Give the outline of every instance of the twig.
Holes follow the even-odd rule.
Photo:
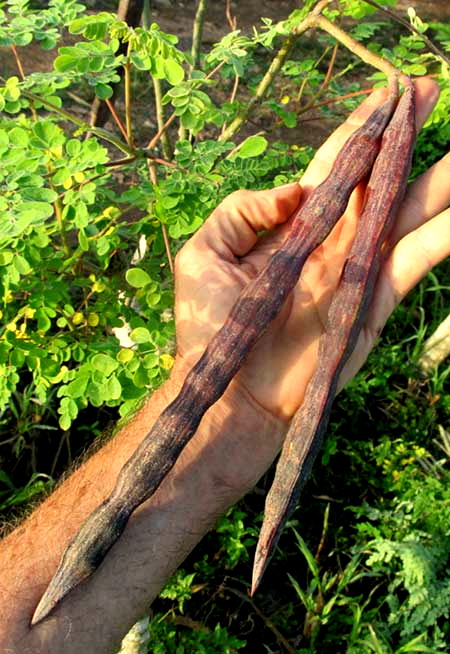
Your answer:
[[[223,588],[236,595],[241,600],[249,603],[254,611],[263,621],[265,625],[275,636],[279,644],[284,647],[285,651],[289,654],[296,654],[296,650],[292,646],[283,634],[279,630],[269,617],[267,617],[256,604],[252,598],[238,590],[224,584],[222,587]]]
[[[25,78],[25,75],[21,60],[19,56],[16,48],[14,44],[12,44],[11,47],[12,52],[13,52],[16,63],[19,72],[20,78],[21,76],[22,82]]]
[[[157,134],[149,143],[148,148],[152,149],[160,139],[161,141],[164,157],[167,159],[171,159],[173,154],[173,150],[167,130],[174,117],[174,113],[166,122],[164,108],[162,101],[163,96],[161,80],[153,76],[152,77],[155,103],[156,115],[158,130]],[[142,22],[144,29],[149,29],[150,25],[151,15],[150,3],[147,0],[144,4],[144,10],[142,16]]]
[[[303,32],[312,27],[317,27],[328,33],[341,43],[364,62],[381,71],[388,76],[399,74],[397,70],[390,62],[375,54],[369,50],[359,42],[354,39],[338,26],[322,15],[312,15],[303,21],[306,25],[301,25],[295,30],[297,34],[299,29]]]
[[[116,123],[123,135],[127,140],[128,142],[128,138],[127,131],[116,111],[114,106],[109,99],[106,99],[105,102],[114,119]]]
[[[126,134],[127,142],[130,147],[134,147],[134,141],[133,137],[131,113],[131,73],[130,75],[131,67],[130,58],[131,50],[131,46],[129,41],[127,53],[127,58],[124,67],[124,79],[125,101]]]
[[[173,275],[174,271],[174,267],[173,260],[170,248],[170,244],[168,235],[167,230],[165,224],[161,222],[161,228],[164,242],[169,265],[170,270]],[[155,162],[149,159],[148,162],[148,167],[151,181],[154,186],[157,186],[157,178],[156,173]]]
[[[231,9],[231,0],[226,0],[226,16],[231,30],[235,32],[237,25],[237,20],[236,16],[232,16]]]
[[[175,112],[173,112],[157,132],[148,143],[147,148],[150,149],[154,148],[160,139],[162,139],[163,135],[167,129],[177,116]],[[204,81],[207,81],[213,77],[215,73],[219,71],[223,66],[225,62],[223,60],[213,69],[206,75]]]
[[[260,103],[267,89],[273,81],[284,63],[296,40],[296,35],[290,34],[284,41],[270,65],[266,73],[258,86],[255,94],[247,104],[245,109],[240,115],[235,118],[219,137],[219,141],[227,141],[232,138],[246,120],[256,105]]]
[[[25,79],[25,74],[21,60],[16,47],[13,43],[11,46],[11,48],[14,56],[21,80],[24,81]],[[30,101],[30,106],[31,112],[33,116],[34,121],[37,122],[38,118],[36,110],[34,104],[34,102]]]
[[[305,113],[315,106],[317,99],[321,96],[328,86],[331,78],[332,72],[335,63],[338,47],[339,45],[337,41],[333,48],[332,54],[327,70],[325,77],[321,85],[318,90],[313,96],[307,104],[302,107],[298,110],[297,115]],[[298,100],[301,98],[305,84],[302,83],[301,92],[299,93]],[[306,82],[306,77],[302,82]]]
[[[198,0],[197,9],[193,24],[192,43],[191,54],[192,62],[189,68],[190,74],[198,66],[200,59],[200,53],[202,36],[203,32],[204,16],[208,4],[207,0]],[[186,137],[186,129],[180,121],[178,133],[178,139],[183,141]],[[190,133],[190,139],[192,135],[192,130]]]
[[[193,27],[193,38],[191,51],[192,63],[190,67],[191,71],[198,66],[200,58],[200,53],[203,30],[204,17],[208,2],[208,0],[199,0],[195,17]]]
[[[154,96],[155,100],[156,114],[158,129],[158,133],[160,137],[163,152],[166,159],[171,159],[173,155],[173,150],[167,130],[168,121],[165,121],[164,106],[162,102],[162,97],[163,97],[161,81],[155,77],[153,77]]]
[[[419,36],[433,53],[439,57],[448,65],[450,65],[450,61],[442,50],[431,41],[431,39],[421,32],[413,25],[402,17],[399,16],[386,6],[383,6],[374,0],[365,0],[363,1],[385,14],[405,27],[411,32]]]
[[[158,130],[158,131],[152,138],[147,145],[147,149],[153,149],[166,131],[169,126],[173,121],[176,117],[176,113],[172,113],[171,115],[165,122]]]
[[[99,138],[107,141],[114,145],[119,149],[130,156],[134,155],[135,151],[125,143],[103,128],[93,127],[84,121],[50,101],[31,92],[21,89],[21,94],[28,99],[41,104],[45,107],[71,122],[75,124],[84,131],[89,131]]]
[[[354,97],[357,97],[361,95],[368,95],[374,91],[373,87],[353,92],[352,92],[322,101],[314,105],[314,107],[311,107],[312,109],[342,101],[343,100]]]

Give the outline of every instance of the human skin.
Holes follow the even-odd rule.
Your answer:
[[[179,254],[176,261],[176,301],[177,355],[171,378],[123,429],[55,491],[27,520],[0,544],[0,652],[7,654],[73,654],[90,652],[112,654],[129,627],[144,613],[170,575],[225,510],[251,489],[275,458],[289,422],[301,402],[316,361],[318,338],[353,235],[364,188],[355,191],[345,216],[306,264],[298,285],[221,400],[206,413],[198,431],[156,493],[133,514],[124,533],[93,576],[72,592],[45,621],[30,629],[31,616],[52,575],[67,544],[89,513],[110,493],[117,474],[166,405],[176,396],[186,375],[214,333],[223,322],[236,297],[283,239],[291,214],[312,189],[324,179],[341,144],[381,101],[383,91],[374,93],[325,143],[302,178],[302,190],[295,184],[264,192],[239,191],[225,200]],[[433,266],[450,254],[450,159],[449,155],[412,184],[397,218],[392,240],[394,246],[380,273],[371,307],[353,355],[341,374],[340,387],[361,367],[392,310],[404,296]],[[427,78],[417,81],[418,126],[422,125],[438,96],[437,86]],[[262,230],[270,232],[257,238]]]

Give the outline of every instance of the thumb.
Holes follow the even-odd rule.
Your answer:
[[[225,260],[234,260],[247,254],[255,245],[258,239],[258,232],[274,229],[278,225],[286,222],[298,206],[301,194],[301,187],[295,182],[267,190],[259,191],[240,190],[229,195],[214,211],[194,237],[197,247],[204,246],[213,251]]]

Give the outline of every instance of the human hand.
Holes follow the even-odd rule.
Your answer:
[[[190,367],[222,324],[243,287],[255,276],[284,239],[290,223],[289,218],[312,190],[325,179],[338,151],[351,132],[358,127],[384,98],[384,91],[376,91],[339,127],[319,150],[301,180],[302,189],[297,183],[261,192],[242,191],[232,194],[219,205],[205,224],[179,253],[176,269],[176,306],[178,359]],[[362,183],[354,192],[344,215],[322,245],[315,250],[306,263],[298,283],[279,315],[259,341],[235,379],[263,409],[286,420],[290,419],[302,402],[306,386],[316,366],[319,339],[323,331],[329,306],[354,234],[364,192]],[[341,376],[340,387],[354,375],[364,362],[389,315],[409,290],[435,265],[450,253],[450,190],[448,184],[450,160],[448,155],[411,185],[399,212],[390,242],[392,249],[380,272],[372,303],[355,349]],[[438,88],[430,79],[424,78],[416,82],[417,110],[417,130],[422,126],[437,100]],[[257,233],[268,230],[261,238]]]

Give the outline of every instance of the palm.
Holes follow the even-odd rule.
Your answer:
[[[283,190],[254,193],[242,192],[230,196],[219,206],[205,225],[183,249],[178,259],[176,279],[178,352],[190,366],[223,322],[243,287],[254,277],[281,243],[289,226],[287,219],[299,203],[300,193],[298,187],[290,186]],[[316,365],[318,342],[324,328],[329,305],[351,242],[359,212],[364,189],[360,187],[354,192],[345,214],[322,245],[314,251],[306,263],[299,282],[279,315],[258,342],[236,378],[262,407],[281,417],[290,418],[301,403],[307,383]],[[394,255],[386,263],[375,290],[374,301],[354,352],[343,373],[343,382],[348,380],[363,363],[385,321],[399,299],[419,278],[393,276]],[[366,103],[336,131],[319,151],[302,179],[303,198],[326,177],[337,151],[352,130],[361,124],[379,101],[379,97]],[[442,191],[442,180],[435,177],[436,190],[440,191],[434,207],[428,207],[426,216],[416,196],[429,189],[429,179],[416,182],[399,213],[394,242],[448,205],[449,198]],[[431,94],[432,83],[425,79],[418,86],[418,124],[422,125],[430,108],[423,99]],[[259,240],[256,233],[262,229],[271,229],[270,233]],[[419,266],[415,272],[416,277],[420,274]]]

